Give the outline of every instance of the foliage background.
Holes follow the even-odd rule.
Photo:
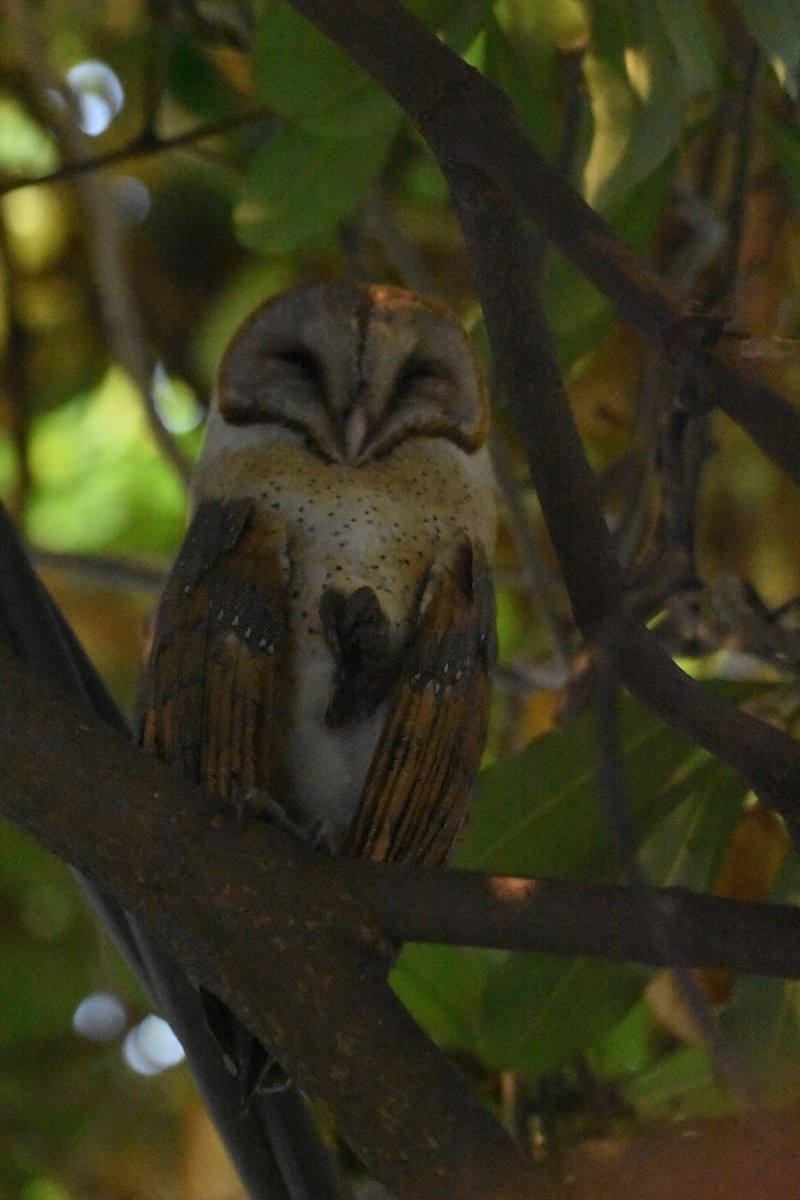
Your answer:
[[[391,280],[446,299],[486,348],[467,263],[441,175],[391,100],[280,0],[184,4],[43,3],[34,10],[10,0],[0,12],[0,491],[28,538],[46,581],[124,708],[132,708],[148,615],[185,523],[183,465],[196,453],[215,362],[237,323],[265,296],[301,280],[329,275]],[[793,0],[664,3],[641,0],[413,0],[407,7],[512,95],[522,124],[646,260],[750,339],[760,367],[793,402],[798,394],[800,139],[797,102],[800,26]],[[142,999],[95,927],[68,872],[5,825],[0,830],[0,1194],[31,1199],[235,1195],[235,1187],[182,1068],[145,1078],[123,1064],[119,1040],[94,1045],[71,1033],[72,1012],[87,992],[110,987],[125,999],[129,1029],[147,1013]],[[642,1119],[721,1114],[733,1105],[667,976],[595,961],[410,947],[394,974],[401,996],[532,1143],[613,1131]],[[501,665],[486,774],[460,862],[483,869],[595,879],[616,877],[593,781],[594,733],[575,663],[578,645],[522,464],[498,396],[498,457],[507,504],[498,563]],[[697,576],[701,585],[669,596],[658,618],[665,642],[698,674],[741,681],[736,694],[790,728],[796,697],[799,509],[793,488],[723,416],[702,423],[695,450]],[[627,773],[645,864],[653,879],[748,898],[795,898],[799,878],[778,820],[753,805],[730,773],[629,703],[623,729]],[[546,301],[577,418],[625,562],[638,564],[652,544],[668,481],[658,431],[668,398],[658,366],[597,293],[560,260],[547,258]],[[706,975],[702,982],[749,1080],[768,1103],[794,1100],[800,1078],[797,984]],[[85,157],[109,159],[102,171],[20,186]],[[52,106],[69,71],[74,95]]]

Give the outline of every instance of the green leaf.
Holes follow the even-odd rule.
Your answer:
[[[254,78],[264,101],[285,118],[297,121],[336,105],[366,82],[367,76],[344,52],[296,11],[286,0],[268,0],[264,14],[257,27],[253,56]]]
[[[749,30],[775,71],[780,83],[795,101],[798,97],[798,68],[800,64],[800,20],[796,0],[736,0],[736,6]]]
[[[748,1078],[752,1081],[760,1097],[770,1104],[784,1104],[796,1099],[800,1090],[800,982],[756,977],[744,977],[737,980],[733,992],[720,1017],[721,1029],[727,1044],[731,1045]]]
[[[611,303],[589,280],[561,255],[551,255],[546,265],[545,286],[546,308],[562,366],[566,370],[595,347],[613,322],[615,309]]]
[[[52,549],[75,551],[104,550],[123,545],[127,552],[173,553],[184,529],[186,501],[182,485],[154,445],[139,394],[122,371],[111,369],[97,388],[35,419],[30,442],[30,458],[35,485],[26,510],[26,533],[35,541]]]
[[[544,1075],[571,1060],[619,1022],[640,994],[646,982],[645,972],[627,965],[591,959],[571,960],[560,956],[536,954],[514,954],[491,975],[484,992],[481,1048],[482,1060],[499,1069],[524,1069],[538,1076]]]
[[[684,1119],[700,1116],[722,1116],[730,1113],[736,1107],[726,1090],[716,1081],[709,1057],[705,1051],[695,1047],[684,1047],[660,1058],[651,1069],[640,1074],[624,1086],[624,1096],[635,1108],[641,1118],[648,1120],[671,1119]]]
[[[760,1096],[768,1103],[780,1104],[795,1100],[800,1090],[800,981],[755,977],[739,977],[719,1019],[723,1036],[733,1047],[744,1070]],[[776,902],[796,905],[800,899],[800,863],[795,852],[790,852],[780,872],[770,899]]]
[[[172,39],[169,66],[169,83],[172,96],[178,103],[207,120],[225,116],[237,99],[236,91],[210,57],[201,50],[187,32],[181,30]]]
[[[257,31],[254,55],[254,74],[265,102],[288,123],[251,159],[240,204],[235,214],[238,237],[250,248],[274,255],[289,254],[303,246],[323,244],[333,236],[339,223],[348,217],[382,167],[403,116],[395,104],[360,68],[284,0],[270,0]]]
[[[273,255],[289,254],[308,243],[318,244],[332,237],[338,224],[350,215],[383,165],[394,137],[395,124],[379,125],[357,139],[320,138],[294,126],[286,126],[251,158],[241,200],[235,213],[238,237],[249,248]]]
[[[55,145],[51,139],[13,99],[3,98],[0,102],[0,168],[6,172],[23,171],[32,174],[44,173],[53,170],[57,165],[58,157]]]
[[[561,362],[566,369],[593,349],[614,320],[614,307],[571,263],[559,255],[553,255],[548,263],[545,283],[547,312],[556,341]],[[675,155],[670,155],[659,168],[636,185],[614,213],[611,224],[630,248],[641,252],[646,251],[663,216],[664,201],[674,181]]]
[[[736,785],[728,773],[718,768],[716,763],[710,761],[695,773],[689,792],[658,827],[641,849],[640,857],[649,878],[661,886],[673,886],[702,890],[711,885],[725,848],[742,813],[743,789]],[[683,795],[686,790],[683,781],[675,791]]]
[[[770,131],[779,151],[782,167],[795,207],[800,207],[800,132],[796,128],[771,121],[767,126]]]
[[[394,975],[397,990],[416,1018],[444,1043],[476,1055],[495,1068],[523,1067],[537,1074],[546,1073],[589,1048],[621,1022],[645,986],[646,972],[634,966],[532,953],[512,955],[454,948],[414,947],[405,949]],[[479,797],[467,839],[458,856],[459,866],[506,873],[593,878],[607,876],[613,867],[604,818],[596,792],[596,742],[592,715],[588,715],[540,738],[515,759],[496,764],[482,774]],[[656,881],[707,886],[743,803],[743,787],[732,773],[628,699],[621,708],[621,739],[635,817],[646,840],[643,860]],[[727,688],[728,697],[750,692]]]
[[[431,29],[436,29],[446,20],[455,6],[456,0],[404,0],[403,7],[417,19]]]
[[[3,927],[3,969],[0,973],[0,1048],[3,1052],[37,1038],[55,1037],[70,1030],[73,1008],[90,987],[93,962],[86,950],[87,913],[68,870],[25,836],[5,822],[0,822],[0,905],[5,913],[13,916]]]
[[[434,945],[412,944],[404,947],[391,975],[391,983],[396,993],[414,1017],[440,1045],[478,1055],[480,1042],[479,1026],[483,992],[496,962],[506,956],[495,952]]]
[[[337,46],[320,32],[284,0],[270,0],[258,26],[254,50],[254,76],[264,101],[279,115],[308,132],[331,137],[353,138],[369,135],[376,127],[385,128],[390,113],[396,125],[401,117],[400,110],[381,88]]]
[[[604,1079],[615,1079],[622,1075],[630,1076],[651,1067],[658,1059],[660,1050],[657,1021],[646,998],[642,997],[630,1008],[621,1021],[603,1036],[601,1040],[592,1047],[591,1060],[593,1069]]]
[[[589,32],[586,5],[580,0],[495,0],[494,13],[498,22],[519,48],[525,45],[535,53],[537,48],[568,49],[583,44]]]
[[[441,24],[440,35],[447,45],[464,57],[483,29],[492,11],[493,0],[457,0],[450,7],[450,14]]]
[[[722,56],[717,33],[706,7],[695,0],[656,0],[656,7],[660,21],[672,47],[679,70],[684,90],[691,99],[717,89],[720,85],[720,67]]]
[[[555,55],[552,46],[549,54],[543,53],[538,46],[533,69],[525,62],[496,20],[487,22],[484,46],[484,69],[487,76],[504,89],[513,102],[522,126],[534,142],[546,153],[551,154],[556,146],[559,124],[553,103],[555,84]]]
[[[500,762],[483,772],[468,832],[457,857],[458,865],[474,869],[528,875],[596,877],[608,871],[611,860],[604,820],[596,788],[596,740],[592,713],[536,740],[517,757]],[[691,794],[694,786],[706,786],[705,773],[710,771],[740,804],[743,790],[734,775],[668,729],[657,718],[628,699],[621,706],[621,742],[634,813],[643,836]]]

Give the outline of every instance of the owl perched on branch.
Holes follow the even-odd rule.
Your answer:
[[[456,320],[441,306],[399,289],[328,282],[289,291],[258,308],[237,331],[223,358],[203,449],[193,483],[193,518],[160,604],[141,705],[141,738],[145,746],[227,802],[255,811],[281,811],[291,823],[344,854],[434,865],[444,862],[463,824],[485,739],[492,663],[495,651],[493,594],[488,566],[495,538],[495,490],[487,447],[488,411],[474,352]]]

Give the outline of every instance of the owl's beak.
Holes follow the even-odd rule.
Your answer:
[[[346,462],[355,462],[363,446],[368,430],[368,424],[365,410],[356,403],[345,416],[343,424],[343,439]]]

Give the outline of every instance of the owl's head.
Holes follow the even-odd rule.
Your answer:
[[[414,437],[443,437],[470,453],[484,444],[488,426],[488,410],[475,353],[457,319],[444,307],[399,288],[326,282],[287,291],[258,308],[236,332],[223,358],[217,380],[212,426],[283,430],[283,435],[323,461],[359,465],[389,454],[397,444]]]

